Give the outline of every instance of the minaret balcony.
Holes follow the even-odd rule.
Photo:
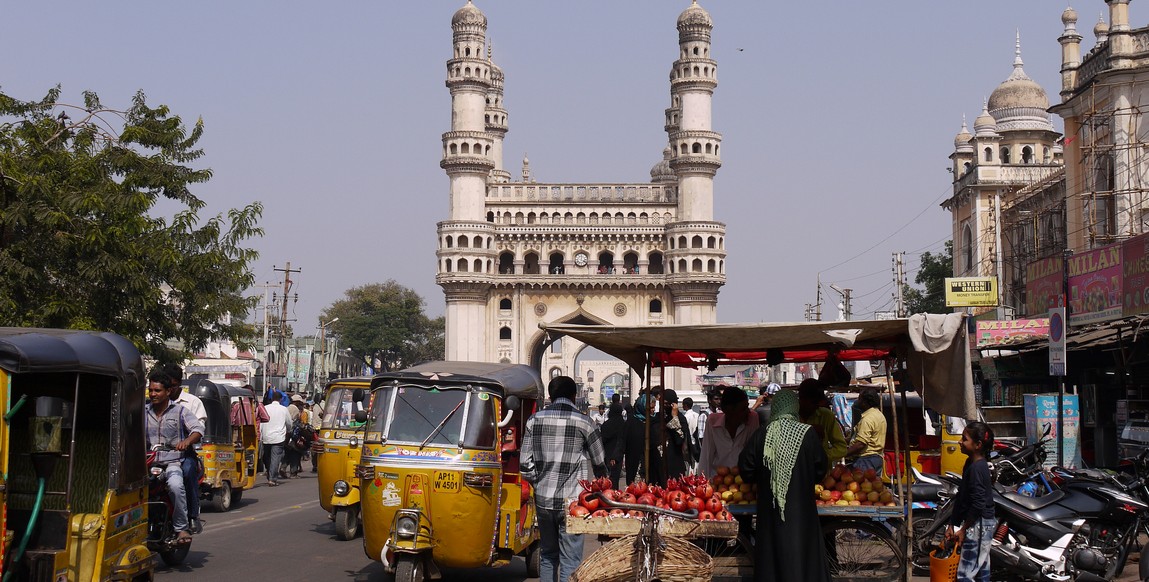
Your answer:
[[[483,155],[463,154],[445,156],[440,163],[440,167],[449,173],[476,173],[484,175],[488,174],[495,166],[494,161]]]
[[[698,154],[680,154],[670,160],[670,167],[680,176],[684,174],[697,173],[714,175],[722,164],[720,159],[716,155]]]
[[[672,93],[678,93],[690,91],[699,91],[712,93],[717,86],[717,78],[692,77],[671,79],[671,89]]]

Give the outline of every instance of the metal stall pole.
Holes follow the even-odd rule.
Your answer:
[[[899,421],[897,402],[897,392],[901,392],[901,407],[903,414],[907,412],[904,386],[900,391],[895,391],[892,370],[896,360],[892,358],[886,358],[886,373],[887,391],[890,395],[892,417],[894,424],[895,471],[894,478],[900,491],[899,502],[902,514],[906,516],[906,534],[901,538],[906,541],[902,549],[903,554],[908,557],[912,542],[912,494],[910,484],[906,476],[908,472],[909,456],[908,452],[904,453],[901,446],[903,437],[908,446],[908,423],[904,426]],[[908,582],[912,568],[907,567],[904,574],[904,580]]]
[[[649,391],[651,383],[651,354],[648,350],[645,355],[644,376],[643,380],[646,385],[646,397],[643,402],[645,409],[641,412],[644,416],[645,422],[644,432],[643,475],[644,481],[649,483],[650,469],[650,442],[651,420],[649,411],[649,407],[651,395]],[[640,395],[642,394],[643,388],[640,382]]]

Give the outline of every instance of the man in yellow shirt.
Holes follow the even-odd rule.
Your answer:
[[[886,437],[887,425],[885,417],[880,409],[880,398],[875,389],[867,388],[860,393],[858,400],[858,406],[862,413],[855,430],[854,440],[847,449],[847,457],[858,457],[851,465],[856,469],[873,469],[880,475],[883,470],[884,461],[883,454]]]
[[[813,427],[821,442],[828,459],[827,471],[839,463],[845,455],[847,450],[847,445],[841,426],[832,412],[823,405],[825,394],[822,382],[818,379],[810,378],[803,381],[798,387],[800,421]]]

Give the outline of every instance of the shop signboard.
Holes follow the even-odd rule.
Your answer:
[[[1122,290],[1122,245],[1116,244],[1076,254],[1068,259],[1069,277],[1069,291],[1070,325],[1077,326],[1107,321],[1121,317],[1123,297]]]
[[[998,305],[997,277],[957,277],[955,278],[945,278],[945,298],[947,307],[993,307]]]
[[[1059,430],[1058,423],[1057,394],[1023,394],[1026,434],[1029,443],[1036,443],[1044,432],[1046,425],[1051,426],[1050,439],[1046,444],[1047,457],[1044,466],[1050,468],[1057,463],[1058,434]],[[1064,428],[1064,466],[1071,468],[1080,467],[1079,434],[1080,412],[1077,395],[1064,395],[1062,413]]]
[[[1123,278],[1122,282],[1123,302],[1122,315],[1127,316],[1133,316],[1149,312],[1149,234],[1143,234],[1125,241],[1122,245],[1122,262]]]
[[[1063,262],[1061,256],[1043,258],[1026,265],[1026,314],[1033,316],[1046,314],[1050,309],[1056,307],[1058,296],[1062,294],[1063,276]]]
[[[1033,318],[1031,319],[976,321],[976,327],[977,348],[1006,347],[1012,345],[1049,338],[1049,318]]]

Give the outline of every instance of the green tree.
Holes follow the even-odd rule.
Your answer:
[[[392,280],[386,282],[365,285],[347,290],[344,299],[338,300],[321,313],[320,319],[326,322],[339,317],[330,327],[332,334],[338,337],[340,346],[350,350],[354,356],[378,371],[390,371],[428,360],[442,359],[444,355],[444,317],[429,319],[424,312],[425,301],[414,291]]]
[[[201,118],[190,129],[165,106],[148,107],[143,93],[137,93],[125,111],[104,107],[95,93],[84,92],[82,105],[62,104],[58,85],[39,101],[23,102],[0,92],[0,325],[105,330],[126,336],[145,353],[164,361],[200,350],[213,338],[242,342],[253,334],[244,321],[254,303],[242,295],[255,280],[248,266],[258,255],[243,242],[263,234],[257,223],[263,209],[259,202],[201,221],[198,213],[205,205],[190,189],[210,179],[211,170],[190,167],[204,152],[196,146],[205,129]],[[161,197],[171,218],[157,217]]]
[[[945,305],[945,296],[944,279],[953,276],[953,242],[946,240],[944,253],[934,254],[925,251],[921,256],[919,269],[914,282],[923,286],[922,290],[906,284],[903,289],[903,296],[908,314],[925,313],[945,314],[953,311]]]

